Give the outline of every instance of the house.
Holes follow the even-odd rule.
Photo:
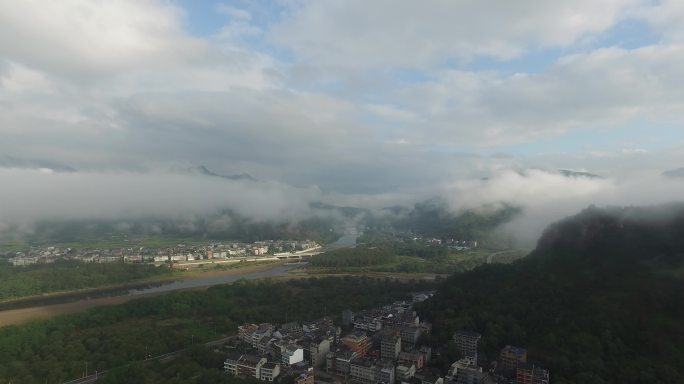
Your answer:
[[[483,383],[484,375],[481,367],[477,366],[476,361],[472,358],[466,357],[452,364],[446,377],[447,380],[453,383],[462,384],[478,384]]]
[[[259,327],[255,324],[246,324],[238,327],[238,335],[241,340],[247,343],[252,344],[252,336],[254,333],[258,328]]]
[[[328,338],[322,337],[324,336],[320,336],[310,341],[309,348],[310,361],[312,367],[318,367],[322,365],[325,361],[326,356],[330,349],[331,344]]]
[[[239,375],[238,374],[237,366],[238,364],[238,360],[242,357],[242,353],[234,353],[230,355],[229,355],[225,361],[224,362],[224,369],[225,373],[235,376]]]
[[[500,364],[503,369],[516,369],[518,365],[527,362],[527,353],[526,349],[507,345],[501,350],[500,355]]]
[[[350,310],[344,310],[342,313],[342,325],[346,327],[351,326],[354,322],[354,313]]]
[[[237,376],[248,377],[253,377],[260,380],[261,374],[260,370],[262,366],[267,362],[266,358],[250,355],[243,355],[237,362]]]
[[[417,370],[422,369],[425,364],[424,356],[421,352],[417,351],[410,351],[408,352],[400,352],[398,356],[398,361],[407,365],[414,364]]]
[[[299,374],[299,376],[295,378],[294,383],[297,384],[314,384],[315,381],[314,372],[313,368],[309,368],[306,372]]]
[[[372,360],[363,358],[357,358],[351,361],[350,368],[350,376],[352,381],[363,384],[377,384],[377,367],[373,364]]]
[[[366,355],[371,347],[370,340],[366,335],[365,332],[356,331],[342,338],[341,342],[342,344],[362,357]]]
[[[304,353],[303,348],[297,345],[293,344],[289,344],[281,348],[281,360],[283,365],[288,366],[304,361]]]
[[[516,384],[549,384],[549,371],[543,368],[538,365],[529,363],[518,364],[516,371]]]
[[[419,326],[409,326],[402,329],[400,334],[402,342],[402,348],[406,350],[412,349],[417,343],[420,336],[422,332],[422,328]]]
[[[258,350],[261,355],[266,354],[270,349],[271,344],[276,340],[276,339],[271,336],[265,335],[259,339],[256,343],[254,347]]]
[[[416,368],[415,365],[411,364],[404,363],[398,365],[395,370],[397,380],[406,381],[407,381],[414,376],[416,372]]]
[[[251,344],[255,349],[260,339],[261,339],[265,336],[271,336],[274,328],[272,324],[266,323],[261,323],[258,327],[251,335]]]
[[[395,366],[391,361],[387,360],[381,360],[377,362],[377,382],[387,384],[394,384],[395,380]]]
[[[458,350],[462,356],[472,358],[477,362],[477,353],[478,343],[481,338],[481,334],[469,331],[461,330],[454,333],[453,338],[456,344]]]
[[[351,361],[359,356],[355,352],[348,349],[341,349],[335,352],[329,352],[326,356],[326,368],[329,373],[333,373],[342,376],[346,376],[350,374]]]
[[[401,351],[401,338],[398,334],[394,334],[383,337],[381,344],[381,357],[384,359],[395,360],[398,356]]]
[[[267,362],[261,367],[260,374],[260,380],[265,381],[272,382],[279,375],[280,371],[280,365],[276,363],[272,362]]]

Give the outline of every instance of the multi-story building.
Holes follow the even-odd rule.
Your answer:
[[[342,311],[342,325],[346,327],[352,325],[354,322],[354,313],[350,310],[346,310]]]
[[[432,356],[432,348],[428,346],[422,346],[419,348],[419,352],[421,352],[424,356],[424,360],[427,365],[430,361]]]
[[[409,350],[413,348],[417,343],[423,329],[419,326],[409,326],[405,327],[401,330],[400,337],[401,335],[402,348],[405,350]]]
[[[261,366],[260,373],[260,379],[263,381],[273,382],[276,379],[280,372],[280,365],[276,363],[272,362],[267,362]]]
[[[350,371],[351,361],[355,359],[358,356],[355,352],[348,349],[342,349],[335,352],[329,352],[326,356],[326,368],[329,373],[333,373],[345,377],[349,375]]]
[[[372,332],[376,332],[382,329],[383,325],[380,317],[369,311],[365,311],[354,315],[354,328],[359,330]]]
[[[396,379],[399,380],[403,381],[407,381],[415,375],[416,369],[415,365],[406,363],[401,363],[403,364],[398,365],[395,370],[396,374]]]
[[[224,362],[224,369],[225,373],[235,376],[239,375],[238,374],[237,365],[238,365],[238,361],[242,356],[242,354],[237,353],[239,354],[230,354]]]
[[[361,357],[365,357],[371,347],[370,339],[366,336],[365,332],[356,331],[342,338],[341,343]]]
[[[500,355],[500,363],[502,368],[507,369],[517,369],[518,364],[527,363],[527,353],[526,349],[507,345],[501,350]]]
[[[280,328],[280,330],[281,334],[290,336],[294,338],[297,338],[302,336],[303,334],[303,330],[301,326],[296,322],[291,322],[289,323],[283,324]]]
[[[377,372],[378,370],[371,360],[363,358],[357,358],[352,361],[350,365],[350,376],[352,381],[363,384],[377,384]]]
[[[416,370],[422,369],[425,364],[424,356],[421,352],[417,351],[410,351],[406,352],[400,352],[398,356],[398,361],[405,364],[410,365],[410,364],[415,365]]]
[[[393,335],[389,335],[383,338],[381,342],[381,356],[383,359],[396,360],[396,359],[401,351],[401,337],[395,334]]]
[[[251,344],[252,342],[252,336],[254,333],[258,328],[259,327],[255,324],[246,324],[238,327],[238,335],[241,340],[247,343]]]
[[[330,343],[329,339],[321,336],[311,340],[309,347],[310,362],[312,367],[318,367],[322,365],[325,361],[326,356],[330,350]]]
[[[446,377],[447,381],[458,384],[478,384],[483,383],[484,375],[481,367],[477,366],[475,361],[471,358],[464,358],[452,364]]]
[[[529,363],[518,364],[516,371],[516,384],[549,384],[549,371],[537,365]]]
[[[274,329],[273,325],[266,323],[261,323],[257,328],[252,334],[251,339],[251,345],[256,349],[258,344],[259,340],[265,336],[271,336]]]
[[[459,352],[463,357],[467,357],[472,358],[477,362],[477,355],[478,343],[482,336],[478,333],[462,330],[454,333],[453,338]]]
[[[377,374],[376,378],[378,383],[387,384],[395,384],[395,366],[391,361],[387,360],[380,360],[377,364]]]
[[[304,353],[303,348],[297,345],[293,344],[289,344],[281,348],[281,360],[283,365],[288,366],[304,361]]]
[[[263,355],[264,354],[269,350],[272,343],[272,342],[276,340],[271,336],[270,335],[266,335],[262,337],[256,342],[255,349],[259,351],[259,353]]]
[[[261,375],[260,368],[267,362],[266,358],[250,355],[243,355],[237,362],[237,375],[244,377],[253,377],[260,380]]]

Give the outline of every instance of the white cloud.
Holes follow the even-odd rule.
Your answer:
[[[84,0],[67,0],[55,2],[32,1],[0,1],[0,54],[40,70],[68,77],[81,79],[126,71],[142,65],[162,66],[181,61],[191,60],[194,55],[200,54],[207,47],[201,40],[188,37],[182,30],[182,11],[164,2],[153,0],[92,1]]]
[[[611,128],[617,129],[632,121],[651,123],[684,123],[679,112],[684,106],[684,94],[678,91],[684,86],[684,76],[679,68],[684,65],[684,44],[662,44],[635,49],[608,48],[562,57],[546,71],[539,73],[517,73],[509,75],[492,72],[445,71],[426,82],[407,84],[398,91],[390,91],[388,97],[394,97],[421,120],[430,124],[414,126],[414,134],[425,140],[435,137],[475,145],[492,146],[533,141],[540,138],[557,136],[574,129]]]
[[[304,61],[328,67],[367,69],[376,67],[389,68],[423,68],[442,64],[449,59],[466,60],[482,55],[502,59],[517,57],[529,49],[551,46],[567,46],[586,36],[606,31],[618,21],[625,7],[636,2],[631,0],[606,0],[602,1],[582,0],[552,2],[540,0],[510,1],[488,0],[415,2],[407,1],[382,0],[378,1],[299,1],[285,19],[271,31],[271,40],[290,49]]]

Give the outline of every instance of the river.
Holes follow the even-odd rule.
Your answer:
[[[135,298],[166,293],[179,290],[195,289],[234,282],[242,279],[250,280],[274,277],[286,276],[291,269],[301,267],[301,264],[275,264],[271,266],[265,266],[256,270],[237,270],[219,274],[209,273],[205,276],[190,278],[181,280],[150,283],[138,283],[117,287],[96,289],[85,291],[36,297],[0,304],[0,326],[20,323],[35,319],[76,312],[99,305],[118,304]],[[325,251],[343,248],[352,248],[356,246],[356,240],[362,234],[355,228],[351,227],[346,229],[344,235],[335,242],[325,247]]]
[[[154,293],[158,293],[212,286],[222,284],[231,283],[242,279],[249,280],[273,277],[285,276],[293,268],[301,267],[304,264],[278,264],[276,267],[266,270],[241,274],[194,278],[185,280],[180,280],[160,285],[147,287],[140,289],[134,289],[127,292],[128,295],[142,295]]]
[[[248,271],[232,270],[225,273],[208,273],[204,276],[194,277],[186,279],[148,283],[137,283],[108,288],[104,288],[27,298],[0,304],[0,317],[13,310],[37,308],[45,308],[62,304],[73,304],[81,302],[96,302],[103,299],[120,298],[130,299],[146,295],[152,295],[186,289],[192,289],[230,283],[243,279],[251,280],[283,276],[287,275],[290,270],[302,266],[301,264],[275,264],[258,267],[257,271]]]

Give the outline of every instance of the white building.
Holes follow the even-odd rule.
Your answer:
[[[292,344],[284,346],[281,350],[282,364],[288,366],[304,361],[304,353],[303,348]]]

